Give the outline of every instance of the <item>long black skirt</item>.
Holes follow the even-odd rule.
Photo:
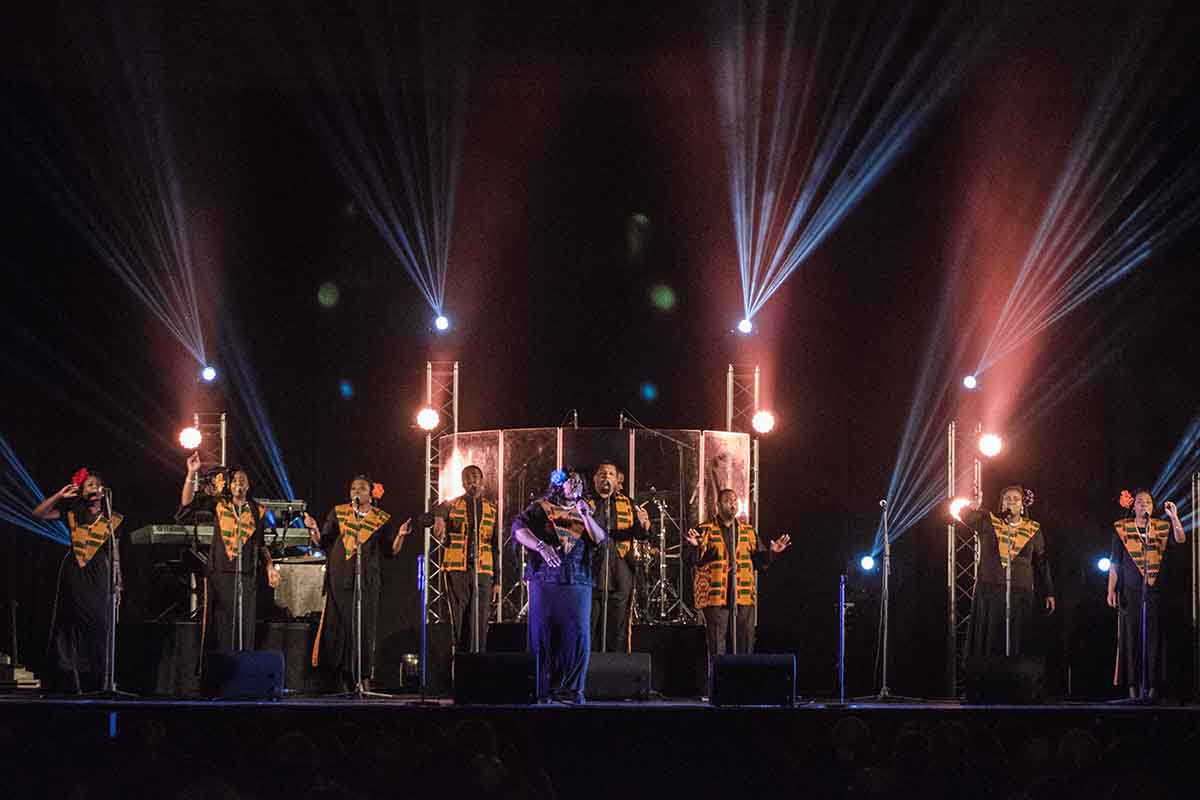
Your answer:
[[[242,587],[242,639],[239,647],[237,642],[236,605],[236,573],[216,571],[210,574],[207,579],[203,650],[210,651],[254,650],[255,646],[257,584],[255,574],[243,574]]]
[[[348,679],[353,674],[354,662],[354,590],[350,589],[326,590],[324,609],[321,620],[316,648],[317,658],[315,666]],[[362,678],[372,680],[375,676],[376,635],[380,600],[380,587],[368,584],[364,586],[362,605]]]
[[[971,657],[1005,656],[1005,588],[1003,584],[977,584],[968,628],[967,654]],[[1011,592],[1012,607],[1010,633],[1010,655],[1021,655],[1027,651],[1034,601],[1033,593],[1015,588]]]
[[[49,659],[58,688],[69,691],[94,691],[102,688],[108,652],[108,630],[110,611],[108,553],[102,549],[81,569],[72,552],[67,553],[60,567],[57,596],[49,643]]]
[[[1134,589],[1122,589],[1118,620],[1118,654],[1114,686],[1139,687],[1142,679],[1142,591],[1140,586]],[[1146,674],[1147,688],[1158,688],[1164,683],[1165,671],[1165,640],[1161,623],[1162,605],[1160,588],[1156,587],[1147,593],[1146,623]]]

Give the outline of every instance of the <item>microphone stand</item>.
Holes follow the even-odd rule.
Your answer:
[[[359,700],[374,697],[390,697],[391,695],[366,690],[363,683],[363,666],[362,662],[363,634],[362,620],[363,588],[362,555],[361,524],[357,509],[359,504],[353,501],[353,513],[355,517],[354,536],[355,543],[354,564],[354,583],[352,613],[352,644],[353,648],[352,667],[352,677],[355,685],[349,696]],[[425,668],[424,654],[422,654],[422,674]]]
[[[606,525],[609,534],[606,538],[604,545],[604,568],[601,622],[602,626],[601,639],[601,652],[607,652],[607,642],[608,608],[610,587],[611,531],[612,503],[611,496],[605,499],[607,509],[606,514]]]
[[[113,526],[112,494],[105,490],[102,496],[103,510],[107,517],[109,527],[108,548],[109,552],[108,579],[108,604],[107,635],[104,672],[102,689],[92,696],[119,697],[136,697],[132,693],[120,691],[117,686],[116,677],[116,651],[117,627],[119,616],[119,550],[116,543],[116,531]]]
[[[243,572],[243,559],[244,543],[238,540],[237,544],[238,548],[235,561],[234,600],[234,630],[233,642],[235,651],[240,651],[244,649],[244,612],[243,593],[244,589]],[[246,504],[240,502],[236,508],[235,531],[240,532],[241,517]]]
[[[1147,515],[1145,533],[1142,537],[1143,566],[1142,573],[1141,614],[1141,658],[1139,682],[1139,700],[1144,701],[1148,700],[1148,632],[1147,628],[1148,618],[1148,598],[1149,584],[1148,580],[1149,562],[1148,554],[1150,542],[1151,524],[1151,517]]]
[[[472,544],[473,548],[472,575],[471,646],[471,653],[480,653],[480,631],[479,572],[481,554],[480,545],[481,545],[479,528],[481,508],[477,498],[472,497],[471,502],[474,513],[474,524],[472,530]]]

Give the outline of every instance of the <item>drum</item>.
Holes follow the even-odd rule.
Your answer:
[[[301,557],[280,559],[273,562],[281,574],[282,580],[274,592],[275,603],[282,614],[289,618],[296,619],[320,614],[324,605],[322,590],[324,579],[326,558],[305,556]]]

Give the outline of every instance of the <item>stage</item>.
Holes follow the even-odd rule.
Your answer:
[[[820,698],[789,707],[715,707],[697,700],[509,706],[462,706],[445,699],[410,696],[364,700],[293,696],[274,701],[113,700],[15,694],[0,696],[0,733],[14,758],[8,785],[33,791],[73,784],[70,775],[89,782],[89,797],[102,793],[177,796],[185,787],[209,795],[241,797],[385,797],[417,793],[460,795],[476,790],[500,797],[643,797],[659,791],[692,797],[749,796],[976,796],[984,792],[1007,798],[1032,789],[1053,796],[1096,796],[1134,779],[1147,796],[1177,796],[1189,784],[1200,707],[1170,704],[1152,706],[1082,703],[986,706],[939,702],[839,704]]]

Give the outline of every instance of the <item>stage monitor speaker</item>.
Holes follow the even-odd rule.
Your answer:
[[[537,661],[532,653],[458,653],[454,660],[454,702],[461,705],[515,705],[536,703],[537,698]]]
[[[588,700],[647,700],[651,690],[651,657],[649,653],[624,653],[592,652],[589,657],[585,695]]]
[[[796,693],[795,686],[796,665],[794,654],[776,655],[727,655],[714,657],[712,661],[712,680],[710,702],[716,706],[794,706]]]
[[[275,699],[282,696],[285,672],[285,661],[283,653],[276,651],[218,651],[206,655],[203,686],[205,696],[222,699]]]
[[[968,660],[966,696],[969,704],[1031,705],[1043,702],[1045,697],[1045,660],[1039,657],[1029,656],[992,656],[988,657],[974,657]]]

